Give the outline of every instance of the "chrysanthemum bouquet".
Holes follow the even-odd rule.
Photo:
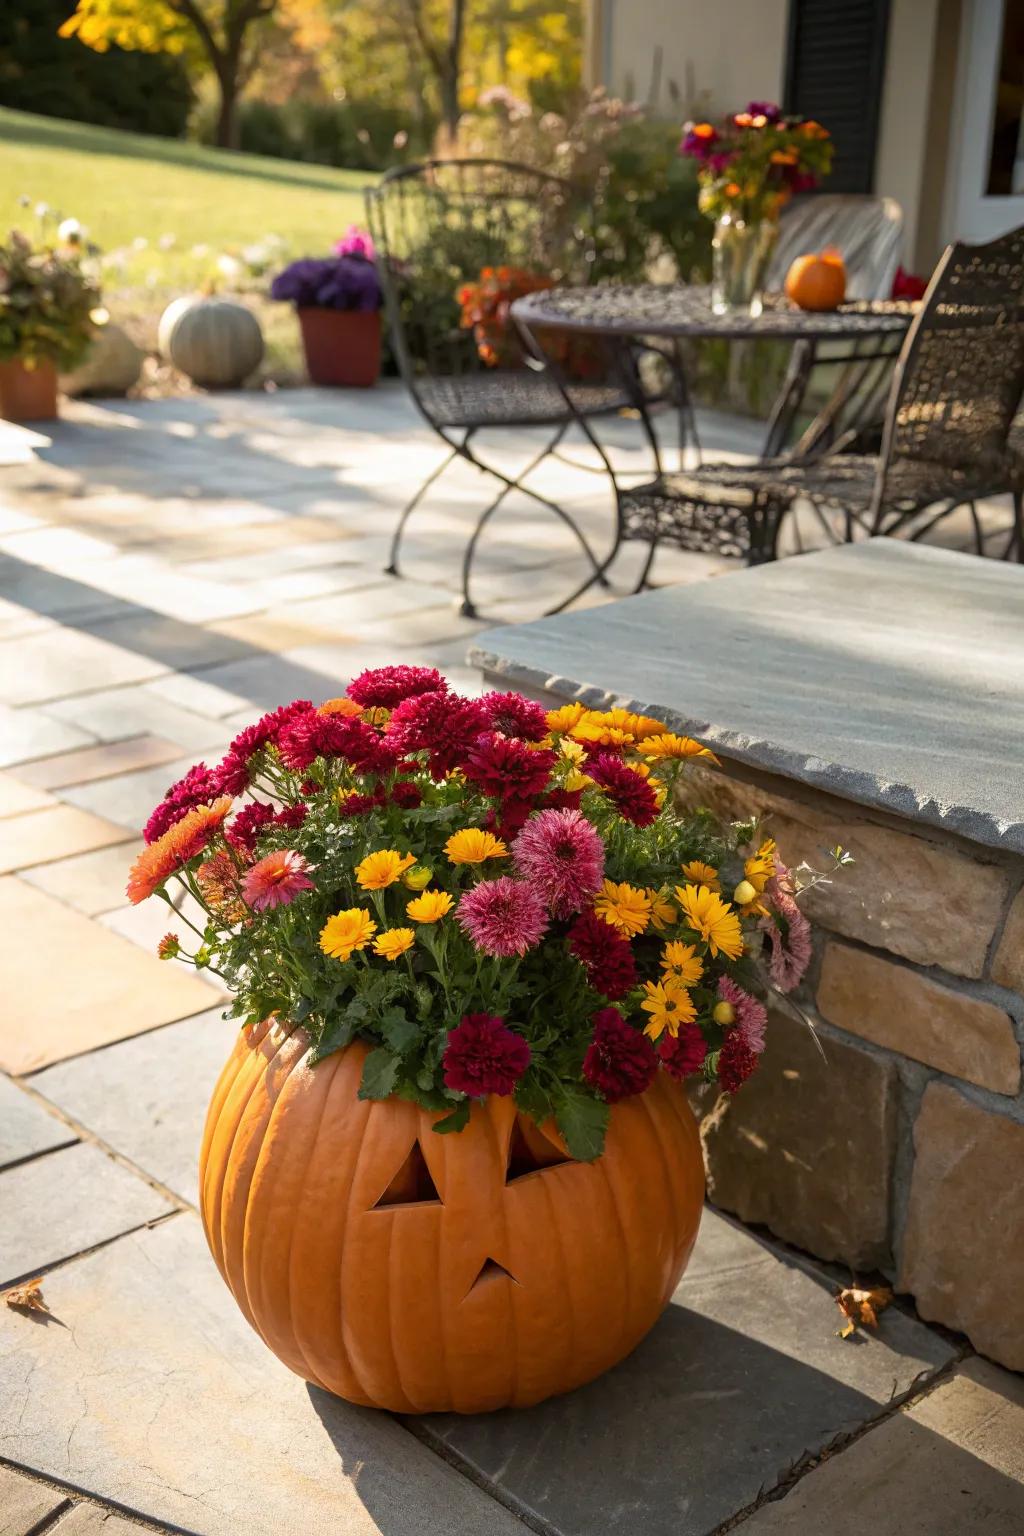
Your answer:
[[[830,171],[834,150],[828,130],[814,120],[784,115],[776,105],[766,102],[751,102],[745,110],[728,116],[719,123],[699,122],[686,124],[679,152],[699,162],[699,210],[715,220],[728,213],[752,222],[775,217],[792,195],[813,189]]]
[[[692,759],[715,760],[708,749],[650,717],[571,704],[552,711],[514,692],[462,698],[433,669],[399,666],[364,672],[338,700],[290,703],[241,732],[217,768],[199,764],[171,789],[150,818],[127,891],[134,903],[156,893],[171,905],[170,881],[185,887],[203,914],[165,936],[159,952],[216,972],[236,995],[231,1013],[251,1024],[272,1015],[308,1033],[314,1062],[360,1038],[370,1045],[359,1094],[366,1099],[402,1095],[438,1113],[438,1132],[461,1130],[475,1097],[508,1093],[539,1123],[554,1117],[573,1156],[589,1160],[600,1153],[611,1103],[645,1091],[660,1068],[679,1080],[698,1073],[733,1093],[754,1070],[765,1043],[767,993],[793,989],[809,962],[809,929],[796,901],[796,880],[752,824],[723,826],[708,812],[680,812],[673,791]]]

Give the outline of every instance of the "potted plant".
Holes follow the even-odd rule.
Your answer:
[[[82,359],[106,313],[100,309],[100,290],[83,268],[77,242],[37,246],[20,231],[12,231],[5,242],[0,242],[0,416],[12,421],[51,419],[57,415],[57,370],[70,370]]]
[[[686,124],[679,152],[699,162],[699,208],[716,223],[712,246],[712,308],[719,314],[738,307],[760,315],[762,282],[776,240],[778,213],[793,194],[811,190],[831,169],[833,148],[828,130],[814,120],[784,115],[776,104],[752,101],[745,110],[729,115],[719,123],[701,122]]]
[[[433,669],[396,665],[366,672],[328,703],[292,702],[241,732],[218,767],[197,764],[152,813],[127,891],[133,903],[182,885],[205,913],[195,925],[178,910],[158,953],[216,973],[234,993],[240,1034],[211,1100],[201,1157],[201,1211],[212,1255],[249,1322],[292,1370],[354,1402],[405,1412],[474,1411],[535,1402],[597,1376],[632,1349],[665,1307],[694,1244],[705,1189],[700,1142],[681,1082],[697,1075],[733,1093],[756,1068],[765,1040],[767,995],[795,987],[811,955],[796,879],[755,826],[722,825],[709,813],[676,810],[673,791],[692,760],[715,761],[709,750],[652,718],[570,704],[553,711],[513,692],[460,698]]]
[[[328,258],[306,258],[293,262],[272,281],[271,298],[296,305],[308,373],[313,383],[324,386],[369,387],[376,383],[380,371],[382,291],[375,263],[373,243],[370,236],[353,225]]]

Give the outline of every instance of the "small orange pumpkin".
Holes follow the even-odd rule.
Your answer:
[[[273,1352],[298,1375],[353,1402],[408,1413],[453,1410],[466,1413],[535,1403],[591,1380],[629,1353],[654,1324],[675,1288],[695,1241],[705,1190],[698,1130],[681,1089],[662,1072],[644,1095],[613,1105],[604,1154],[591,1164],[572,1161],[555,1129],[541,1130],[506,1097],[475,1103],[465,1131],[441,1136],[431,1129],[436,1116],[405,1100],[360,1101],[357,1092],[367,1048],[359,1042],[310,1067],[307,1037],[269,1022],[242,1030],[211,1100],[201,1154],[200,1199],[204,1226],[213,1257],[242,1311]]]
[[[785,280],[785,293],[800,308],[812,311],[834,310],[844,301],[846,289],[846,272],[842,256],[835,248],[828,248],[820,253],[798,256],[791,265]]]

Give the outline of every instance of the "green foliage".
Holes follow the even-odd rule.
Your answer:
[[[30,112],[150,134],[180,137],[185,130],[194,95],[182,60],[171,55],[127,51],[114,45],[100,54],[74,38],[62,38],[57,31],[75,9],[74,0],[33,0],[33,4],[0,6],[0,104]]]
[[[566,1089],[556,1109],[556,1122],[571,1156],[581,1161],[591,1161],[601,1153],[610,1112],[608,1105],[585,1092]]]
[[[320,101],[299,99],[280,104],[263,100],[244,101],[237,110],[237,147],[244,152],[287,160],[359,170],[381,170],[428,153],[435,125],[433,118],[412,123],[403,108],[373,100]],[[217,114],[213,103],[205,103],[192,118],[192,133],[202,144],[216,143]]]
[[[34,247],[29,239],[18,231],[12,231],[6,243],[0,243],[0,362],[16,358],[31,367],[43,361],[51,361],[62,371],[72,369],[82,358],[96,332],[90,315],[99,306],[100,294],[96,283],[84,272],[77,251],[58,250],[48,246]]]

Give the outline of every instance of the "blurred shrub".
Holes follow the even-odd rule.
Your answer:
[[[181,60],[165,55],[130,52],[114,47],[100,54],[73,39],[60,39],[58,29],[74,9],[74,0],[32,0],[27,4],[0,3],[0,105],[39,114],[172,138],[183,136],[194,96]]]
[[[359,170],[376,171],[417,158],[428,151],[434,125],[410,125],[403,109],[377,102],[295,100],[282,105],[252,99],[241,103],[238,113],[239,150],[255,154]],[[215,105],[205,101],[192,118],[192,133],[201,143],[214,143]]]

